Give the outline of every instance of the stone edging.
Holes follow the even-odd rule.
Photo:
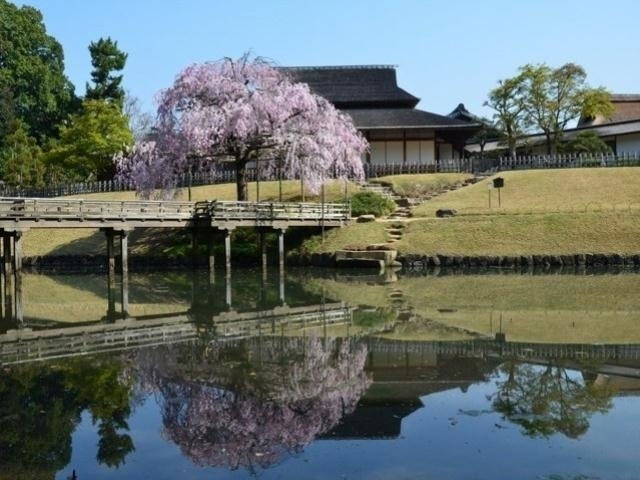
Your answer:
[[[474,268],[494,267],[507,268],[530,267],[541,267],[548,268],[552,267],[573,266],[598,267],[605,266],[640,266],[640,254],[627,255],[617,254],[599,254],[588,254],[507,256],[474,256],[424,255],[410,254],[398,256],[397,260],[406,268],[412,269],[442,267],[463,267]]]

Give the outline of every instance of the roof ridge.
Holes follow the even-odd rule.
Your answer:
[[[276,68],[291,70],[336,70],[359,69],[391,69],[396,70],[398,67],[398,65],[388,64],[372,64],[370,65],[354,65],[316,66],[281,66]]]
[[[624,102],[625,101],[640,101],[640,94],[624,93],[623,94],[619,93],[612,93],[611,96],[612,101]]]

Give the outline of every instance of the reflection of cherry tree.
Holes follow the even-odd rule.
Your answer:
[[[527,435],[536,436],[548,436],[559,431],[570,438],[577,438],[588,430],[590,416],[595,413],[608,411],[611,407],[612,388],[606,386],[586,382],[574,372],[573,374],[561,366],[549,364],[543,367],[509,360],[501,368],[507,379],[498,382],[499,389],[494,398],[493,405],[496,410],[524,428]]]
[[[164,348],[140,353],[137,361],[141,385],[156,392],[162,409],[165,436],[181,447],[183,453],[199,465],[255,468],[271,466],[289,452],[295,452],[311,442],[315,437],[336,425],[344,415],[352,411],[369,384],[369,379],[363,371],[366,357],[366,346],[351,341],[337,342],[312,339],[256,340],[248,347],[245,343],[239,350],[214,344],[192,357],[188,353],[168,352]]]

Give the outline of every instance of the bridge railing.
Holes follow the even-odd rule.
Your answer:
[[[97,220],[101,221],[120,220],[168,220],[187,221],[197,218],[209,218],[213,220],[287,221],[288,220],[317,222],[323,220],[328,222],[347,221],[350,217],[350,205],[338,203],[290,203],[268,202],[216,201],[199,202],[165,201],[108,201],[73,199],[11,198],[0,198],[0,219],[25,220]]]
[[[270,221],[277,220],[316,221],[320,220],[331,221],[345,221],[351,218],[351,209],[349,204],[341,203],[292,203],[270,202],[230,201],[212,201],[199,204],[197,208],[200,215],[205,215],[213,220],[266,220]]]
[[[0,218],[24,219],[35,220],[45,219],[101,220],[167,219],[178,220],[187,220],[193,217],[195,213],[195,205],[191,202],[163,201],[100,201],[76,199],[72,200],[63,199],[4,198],[0,200]]]

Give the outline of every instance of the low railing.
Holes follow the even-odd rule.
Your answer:
[[[191,202],[165,201],[106,201],[27,198],[2,198],[0,202],[0,219],[59,220],[144,220],[148,219],[187,220],[193,218],[195,213],[195,204]]]
[[[350,203],[291,203],[269,202],[216,201],[202,202],[160,201],[103,201],[74,199],[2,198],[0,202],[0,220],[27,220],[32,221],[49,220],[64,221],[122,221],[157,220],[188,221],[196,219],[207,219],[222,221],[244,220],[255,221],[308,221],[313,222],[324,221],[329,222],[349,220],[351,215]]]
[[[276,220],[316,221],[320,220],[331,221],[347,221],[351,216],[350,204],[346,203],[291,203],[269,202],[227,201],[206,202],[205,213],[213,220],[239,220],[250,219],[271,221]]]

